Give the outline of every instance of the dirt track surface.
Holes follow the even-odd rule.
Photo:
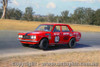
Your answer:
[[[23,47],[17,39],[17,34],[22,31],[6,31],[2,30],[4,31],[0,31],[0,57],[13,56],[18,55],[22,55],[37,54],[47,53],[51,53],[55,52],[53,53],[57,52],[57,53],[61,52],[65,52],[69,51],[67,52],[78,51],[89,51],[100,50],[100,33],[86,32],[81,32],[82,36],[82,40],[81,38],[80,43],[79,41],[74,49],[70,49],[65,46],[64,45],[55,47],[56,46],[50,47],[49,48],[47,51],[40,50],[40,49],[33,46],[27,47]]]

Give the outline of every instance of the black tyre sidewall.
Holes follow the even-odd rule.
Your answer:
[[[70,48],[74,48],[76,46],[76,42],[75,38],[72,38],[69,42],[68,47]],[[74,41],[74,45],[72,47],[72,41]]]
[[[46,50],[48,48],[48,44],[49,44],[47,39],[43,39],[41,40],[39,45],[40,49]]]

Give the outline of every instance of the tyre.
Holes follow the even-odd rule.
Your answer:
[[[40,49],[46,50],[48,47],[49,42],[48,41],[47,39],[43,39],[41,40],[39,45]]]
[[[70,48],[72,48],[76,46],[76,42],[75,38],[73,38],[69,41],[68,46]]]
[[[29,46],[28,44],[22,44],[22,46],[26,47],[30,47]]]

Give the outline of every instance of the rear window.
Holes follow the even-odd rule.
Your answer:
[[[69,32],[69,28],[66,26],[62,26],[62,32]]]

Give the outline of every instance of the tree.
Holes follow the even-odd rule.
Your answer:
[[[6,18],[9,19],[13,19],[20,20],[22,16],[22,11],[18,9],[12,8],[8,8],[7,10],[7,14]]]
[[[7,8],[8,0],[0,0],[0,1],[3,5],[3,11],[1,19],[4,19],[6,16],[6,12]]]
[[[93,24],[95,22],[94,17],[95,19],[94,15],[95,17],[95,11],[90,8],[86,8],[81,7],[77,8],[74,12],[75,13],[71,15],[71,21],[79,24]]]
[[[80,7],[75,10],[73,16],[72,14],[72,18],[73,18],[75,23],[83,24],[84,22],[85,15],[84,17],[85,13],[84,8],[82,7]]]
[[[98,25],[100,25],[100,9],[98,9],[97,11],[96,9],[95,16],[95,23],[93,24]]]
[[[69,11],[66,10],[66,11],[61,12],[61,18],[62,22],[67,22],[69,18],[68,16],[69,12]]]
[[[85,18],[84,22],[85,20],[85,24],[94,24],[95,20],[94,17],[95,19],[95,11],[90,8],[85,8],[84,10],[85,12],[84,17],[85,15],[84,19]]]
[[[25,10],[25,12],[22,19],[25,20],[32,21],[33,19],[33,15],[34,13],[32,7],[27,7]]]
[[[50,22],[54,22],[55,18],[54,14],[48,14],[47,17],[47,21]]]
[[[0,9],[0,19],[2,15],[2,9]]]

